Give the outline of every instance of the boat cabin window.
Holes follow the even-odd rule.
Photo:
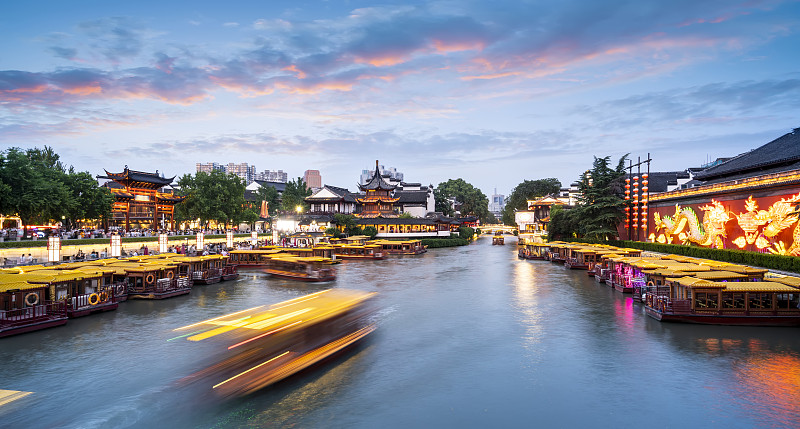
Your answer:
[[[749,293],[749,309],[772,309],[772,294],[768,293]]]
[[[783,293],[781,294],[777,294],[777,298],[776,307],[779,309],[796,309],[800,308],[800,294],[787,294]]]
[[[716,292],[711,293],[703,292],[696,292],[694,300],[696,309],[714,309],[718,308],[718,297]]]

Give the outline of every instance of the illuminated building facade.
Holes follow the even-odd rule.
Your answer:
[[[359,189],[364,192],[364,196],[356,199],[362,209],[355,215],[362,218],[394,218],[398,217],[394,210],[394,204],[400,199],[392,196],[392,192],[396,186],[388,183],[383,180],[379,172],[378,163],[376,159],[376,168],[371,180],[365,184],[359,185]]]
[[[184,197],[174,195],[170,192],[162,192],[162,188],[169,186],[175,178],[164,178],[157,173],[150,173],[131,170],[126,166],[122,173],[110,173],[105,169],[106,176],[97,176],[101,179],[111,179],[104,186],[108,187],[115,199],[112,206],[112,215],[108,225],[128,230],[135,229],[174,229],[174,205],[184,200]]]
[[[800,256],[800,225],[797,220],[800,215],[800,128],[764,145],[697,173],[694,178],[703,183],[694,187],[649,195],[649,213],[637,226],[641,239],[663,243],[689,243],[706,247],[723,248]],[[620,237],[627,238],[623,225],[619,226]]]
[[[518,226],[519,232],[519,238],[524,242],[542,242],[542,236],[547,234],[547,224],[549,223],[550,211],[552,206],[568,206],[568,198],[555,198],[549,196],[534,200],[528,200],[528,210],[517,210],[515,213],[515,222]]]

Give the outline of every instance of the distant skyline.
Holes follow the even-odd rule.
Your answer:
[[[406,181],[437,184],[451,178],[463,178],[490,196],[495,188],[505,196],[522,181],[556,176],[566,187],[592,164],[593,156],[653,156],[652,171],[681,170],[758,147],[800,126],[800,1],[623,1],[611,0],[543,2],[504,1],[284,1],[102,2],[77,0],[9,2],[0,16],[0,148],[52,146],[67,164],[96,175],[125,168],[175,175],[194,174],[198,162],[250,163],[260,170],[284,170],[292,180],[310,169],[319,170],[325,184],[354,188],[362,171],[378,161],[404,172]]]

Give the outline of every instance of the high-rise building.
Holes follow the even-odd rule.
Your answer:
[[[403,173],[397,171],[395,167],[385,168],[384,165],[379,165],[378,168],[380,172],[380,176],[385,179],[390,183],[392,183],[396,185],[403,181],[404,176]],[[370,170],[362,170],[362,173],[359,179],[359,185],[365,185],[371,180],[375,173],[374,169]]]
[[[273,182],[286,183],[288,179],[288,175],[282,170],[272,171],[268,170],[264,170],[264,171],[256,174],[256,180],[266,181]]]
[[[249,184],[255,180],[256,172],[255,174],[256,166],[249,166],[248,163],[239,163],[241,164],[228,163],[225,167],[225,172],[229,174],[233,174],[239,177],[245,181],[245,184]]]
[[[306,170],[304,173],[303,179],[308,189],[318,189],[322,187],[322,183],[321,176],[319,170]]]
[[[225,171],[225,166],[215,162],[211,163],[196,163],[196,171],[199,172],[211,173],[212,171],[217,170]]]
[[[500,194],[497,194],[497,190],[496,187],[489,203],[489,211],[495,215],[499,220],[502,216],[502,213],[505,207],[504,195]]]

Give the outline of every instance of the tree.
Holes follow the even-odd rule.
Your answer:
[[[454,211],[449,202],[455,201],[461,216],[475,215],[484,223],[489,222],[488,199],[484,193],[470,184],[459,178],[440,183],[434,191],[436,203],[436,210],[448,216],[454,216]]]
[[[460,226],[459,229],[459,238],[464,239],[466,239],[471,240],[474,235],[475,231],[473,228],[465,226]]]
[[[502,215],[502,222],[507,225],[515,225],[515,210],[527,210],[527,201],[541,198],[553,194],[557,194],[561,188],[561,184],[559,180],[555,178],[545,178],[547,179],[527,180],[523,181],[512,190],[511,195],[507,197]]]
[[[326,234],[331,236],[334,238],[340,238],[342,234],[341,231],[340,232],[338,228],[332,227],[328,227],[325,231]]]
[[[82,219],[107,219],[110,215],[114,198],[108,188],[98,186],[96,179],[88,172],[75,172],[71,166],[69,172],[64,176],[65,184],[69,192],[71,201],[69,205],[64,208],[65,224],[70,225]]]
[[[617,226],[624,216],[625,201],[622,197],[624,183],[626,154],[620,158],[615,169],[609,166],[610,156],[599,158],[595,157],[592,169],[582,174],[579,180],[580,195],[577,206],[569,210],[553,207],[550,214],[549,235],[550,239],[567,238],[578,236],[598,240],[607,240],[617,235]]]
[[[25,227],[25,236],[29,224],[46,222],[56,219],[60,220],[65,213],[65,209],[71,206],[72,202],[69,189],[65,184],[65,172],[63,166],[51,148],[39,149],[35,148],[24,151],[13,147],[6,150],[0,157],[0,181],[4,186],[0,187],[0,192],[7,187],[11,190],[10,197],[0,200],[0,212],[9,214],[14,213],[20,217]]]
[[[412,213],[407,212],[402,212],[398,217],[398,218],[403,219],[410,219],[415,217],[411,214]]]
[[[299,205],[303,211],[308,211],[309,205],[305,202],[305,198],[311,195],[311,189],[307,188],[305,183],[301,177],[295,179],[287,182],[282,196],[281,209],[286,212],[294,212]]]
[[[368,226],[364,228],[362,232],[364,236],[365,235],[369,237],[369,239],[374,239],[377,234],[378,234],[378,230],[373,226]]]
[[[198,219],[203,227],[208,227],[209,222],[213,220],[220,224],[226,225],[230,223],[237,224],[252,217],[246,213],[244,195],[245,185],[237,175],[227,174],[219,170],[215,170],[210,173],[198,172],[194,176],[184,175],[178,181],[179,190],[178,194],[187,198],[176,206],[176,221],[186,221]]]
[[[355,216],[347,214],[338,213],[334,214],[335,223],[342,228],[343,232],[348,235],[357,235],[352,232],[358,227]]]
[[[262,201],[266,201],[268,206],[268,214],[273,217],[277,212],[279,205],[279,196],[277,190],[273,186],[265,185],[261,185],[256,192],[256,201],[258,201],[260,208],[260,204]]]

